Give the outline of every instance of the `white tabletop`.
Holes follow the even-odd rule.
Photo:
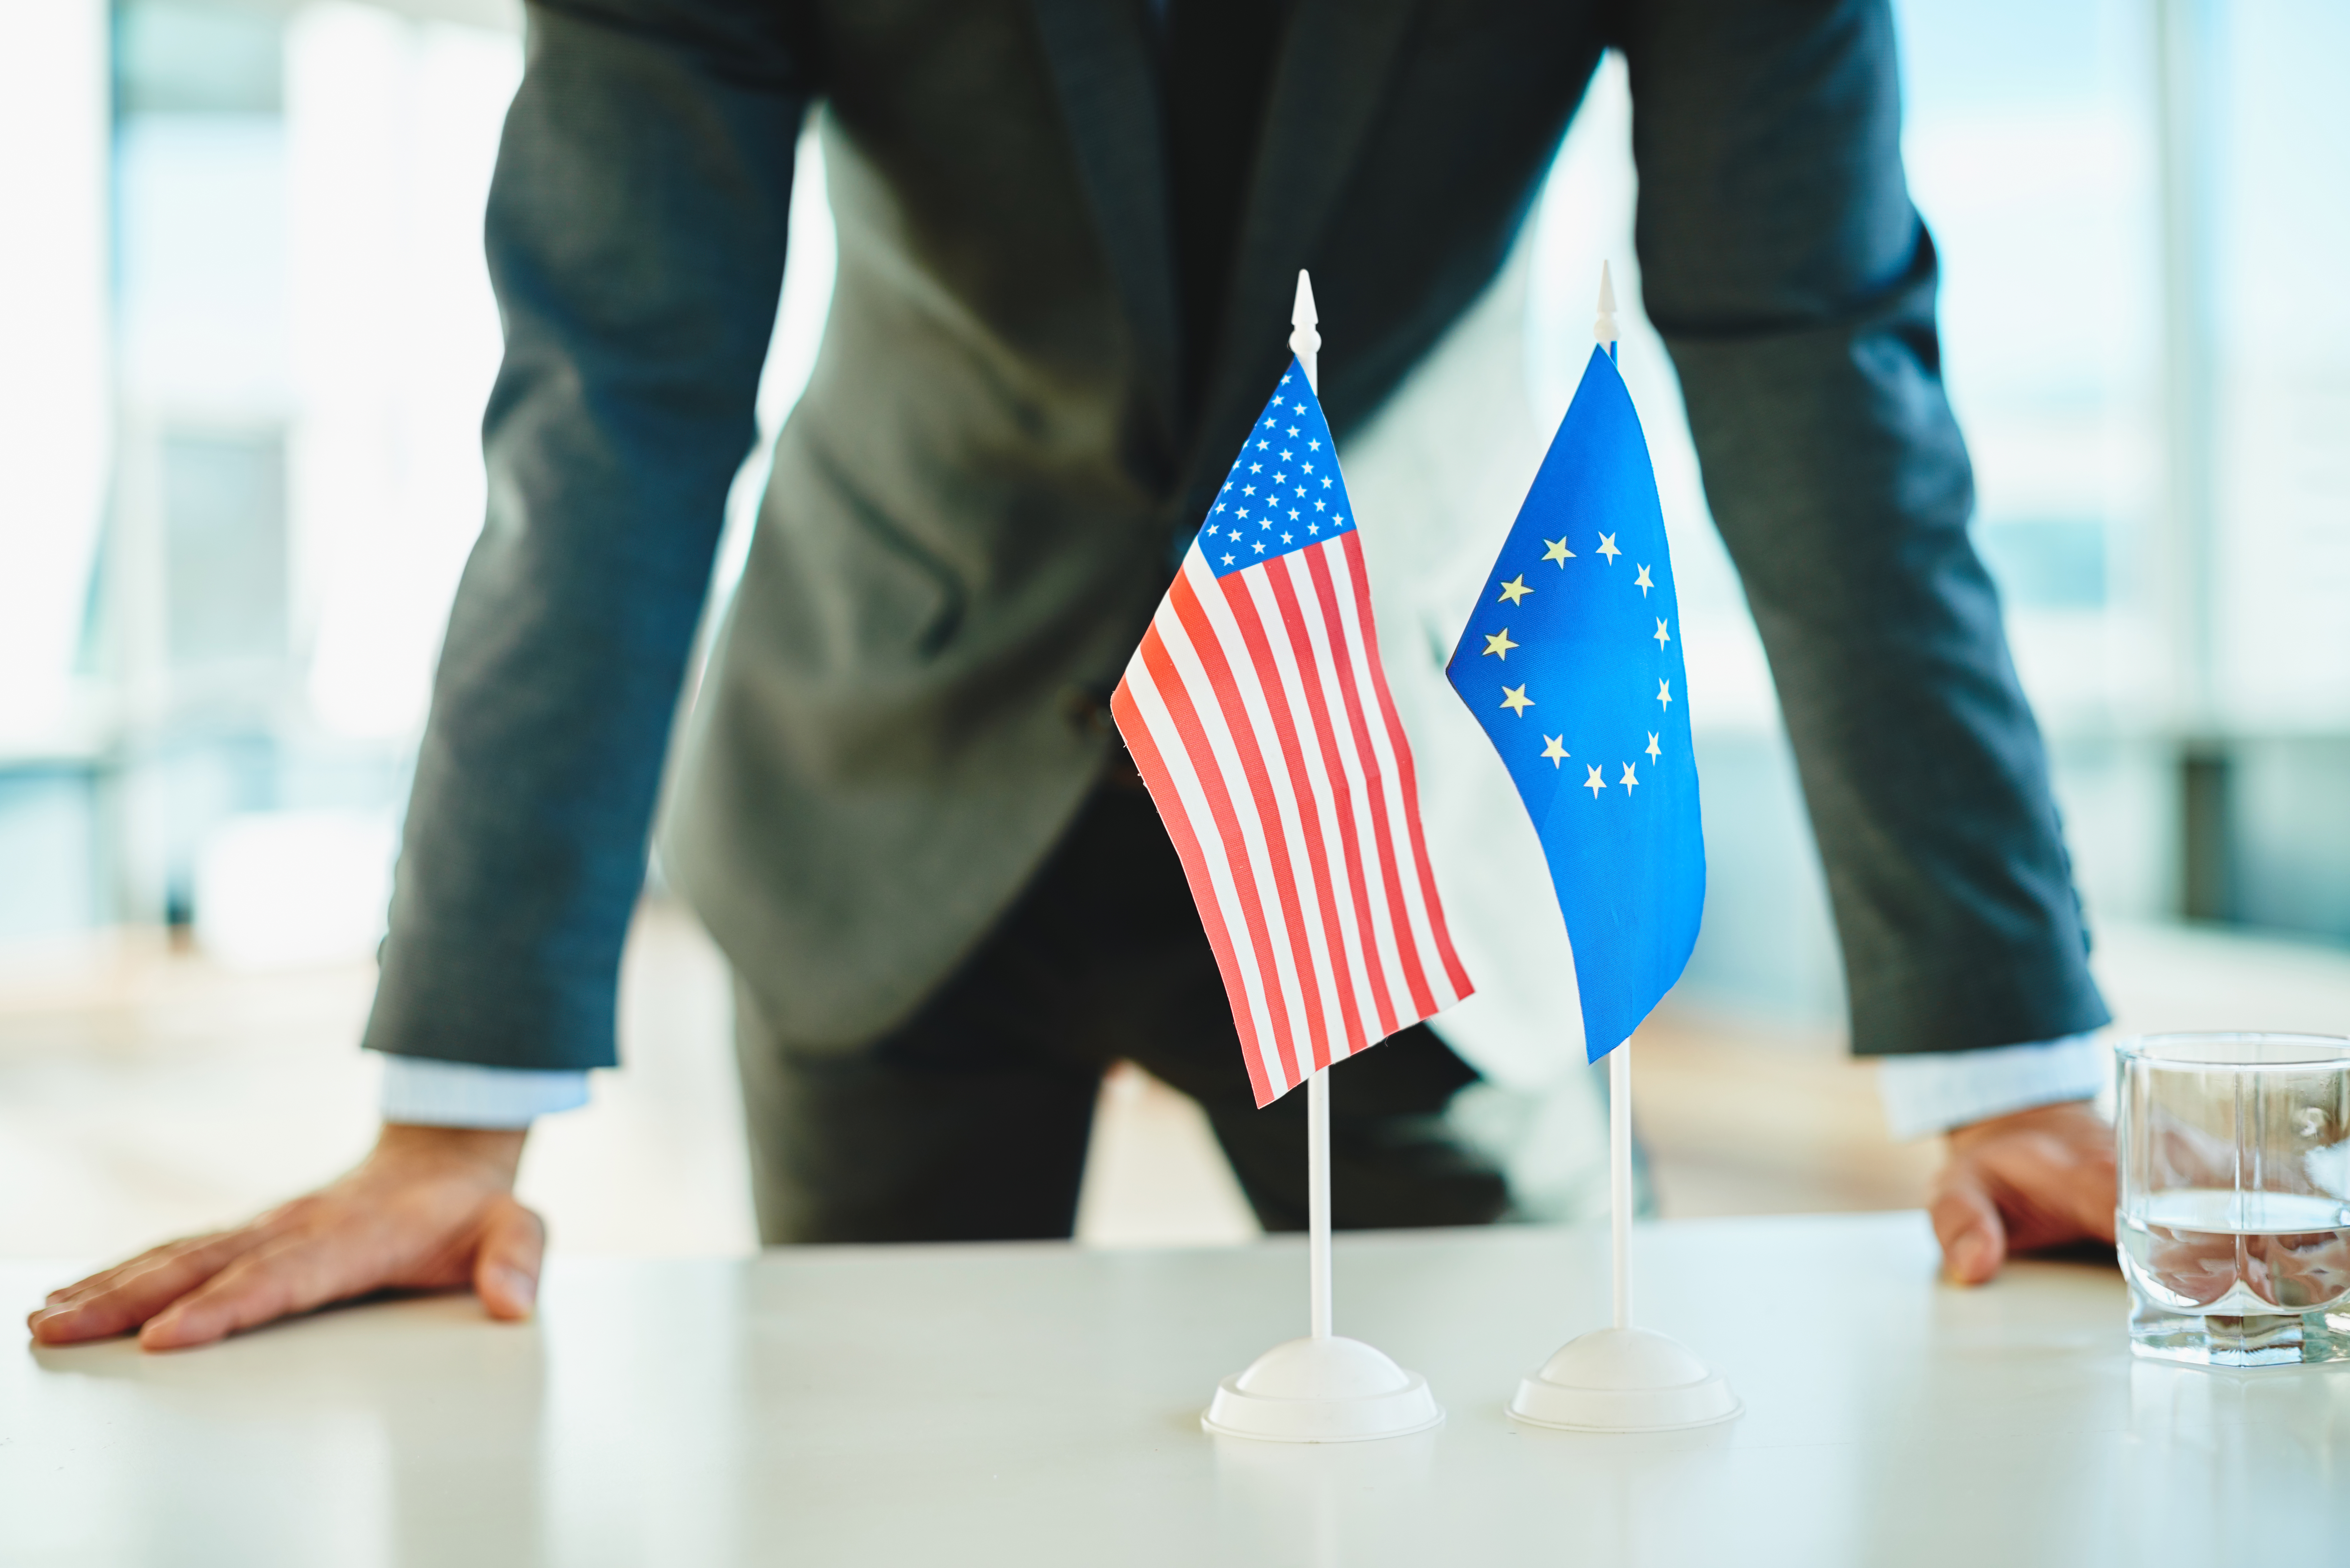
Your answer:
[[[1636,1248],[1639,1320],[1679,1335],[1731,1378],[1747,1407],[1737,1423],[1695,1433],[1615,1438],[1526,1430],[1501,1413],[1518,1375],[1606,1312],[1605,1233],[1523,1229],[1341,1237],[1337,1255],[1338,1326],[1429,1376],[1450,1417],[1438,1432],[1384,1443],[1300,1449],[1206,1438],[1197,1418],[1217,1379],[1302,1326],[1305,1259],[1295,1239],[1215,1251],[1116,1252],[1051,1244],[803,1250],[722,1263],[557,1260],[536,1325],[493,1325],[463,1297],[335,1311],[197,1353],[147,1357],[126,1343],[0,1355],[0,1563],[50,1564],[880,1564],[1755,1563],[1928,1565],[2316,1563],[2350,1554],[2350,1368],[2217,1374],[2131,1360],[2117,1277],[2090,1264],[2024,1263],[1980,1292],[1939,1286],[1925,1221],[1909,1214],[1690,1221],[1641,1227]],[[0,1303],[16,1322],[61,1270],[0,1265]]]

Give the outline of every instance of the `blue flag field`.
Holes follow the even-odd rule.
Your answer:
[[[1588,1059],[1596,1061],[1624,1042],[1682,973],[1699,931],[1705,886],[1703,842],[1674,582],[1651,461],[1633,403],[1613,358],[1596,347],[1446,672],[1497,750],[1539,835],[1573,949]]]

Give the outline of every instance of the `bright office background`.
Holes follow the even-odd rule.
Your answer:
[[[330,1020],[346,1057],[365,978],[306,1014],[303,985],[359,971],[380,934],[398,822],[447,603],[484,505],[477,425],[500,346],[480,247],[481,211],[503,112],[520,74],[519,15],[510,0],[45,0],[0,9],[0,1053],[130,1042],[172,1071],[140,996],[199,1017],[217,976],[247,976],[226,1019]],[[2082,888],[2101,930],[2189,922],[2350,952],[2350,294],[2337,275],[2350,246],[2350,10],[2334,0],[1901,0],[1910,180],[1943,254],[1945,369],[1977,465],[1980,545],[2002,587],[2023,679],[2049,733]],[[1818,872],[1758,646],[1710,526],[1667,361],[1636,319],[1625,358],[1655,447],[1682,581],[1712,867],[1705,934],[1682,992],[1705,1011],[1797,1031],[1834,1029],[1842,983]],[[1628,99],[1612,59],[1576,126],[1515,265],[1528,402],[1544,429],[1564,408],[1586,348],[1598,258],[1638,297],[1629,251]],[[785,306],[761,400],[772,433],[806,378],[831,283],[831,236],[813,143],[803,150]],[[43,1132],[25,1103],[0,1106],[0,1180]],[[740,483],[718,587],[731,581],[761,475],[755,457]],[[317,1139],[318,1157],[365,1117],[359,1102]]]

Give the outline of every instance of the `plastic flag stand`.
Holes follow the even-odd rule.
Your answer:
[[[1614,1324],[1575,1338],[1521,1382],[1507,1408],[1511,1417],[1534,1426],[1574,1430],[1634,1432],[1700,1427],[1732,1419],[1742,1413],[1742,1405],[1725,1380],[1670,1336],[1630,1326],[1628,1253],[1631,1199],[1629,1042],[1610,1054],[1610,1141]]]
[[[1219,1436],[1303,1443],[1348,1442],[1403,1436],[1435,1428],[1444,1417],[1422,1376],[1406,1371],[1376,1347],[1331,1333],[1328,1069],[1325,1067],[1308,1081],[1310,1335],[1280,1344],[1256,1359],[1244,1372],[1224,1378],[1201,1422],[1207,1431]]]

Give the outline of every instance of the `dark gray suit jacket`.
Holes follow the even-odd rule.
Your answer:
[[[1635,101],[1644,300],[1679,366],[1712,509],[1744,576],[1791,725],[1844,941],[1858,1050],[1961,1050],[2068,1034],[2103,1023],[2036,729],[2012,673],[1993,591],[1968,540],[1970,472],[1939,379],[1933,249],[1904,189],[1892,26],[1880,0],[1301,0],[1277,63],[1219,338],[1183,353],[1158,74],[1142,0],[561,0],[531,8],[527,72],[507,124],[487,221],[507,354],[484,423],[491,511],[454,606],[411,801],[370,1047],[483,1064],[573,1069],[611,1063],[616,967],[728,486],[753,438],[753,399],[777,298],[795,138],[812,104],[826,107],[839,271],[819,362],[782,438],[747,569],[695,711],[667,862],[780,1032],[850,1048],[909,1012],[974,945],[1071,817],[1108,745],[1091,699],[1115,681],[1221,469],[1283,362],[1295,275],[1310,266],[1322,309],[1324,400],[1341,434],[1371,411],[1495,273],[1605,45],[1626,51]]]

